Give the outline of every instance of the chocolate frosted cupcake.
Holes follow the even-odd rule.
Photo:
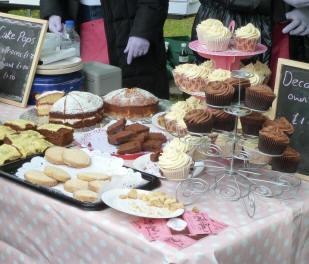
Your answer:
[[[240,119],[242,127],[242,131],[246,134],[250,135],[254,135],[258,136],[259,134],[259,130],[261,130],[264,123],[264,122],[268,120],[268,118],[264,115],[260,113],[256,112],[252,112],[251,114],[246,116],[240,117]]]
[[[283,153],[284,154],[280,157],[276,157],[272,158],[272,170],[289,173],[295,173],[299,164],[300,160],[300,154],[292,148],[289,146],[288,146]]]
[[[275,126],[278,127],[289,136],[291,136],[294,132],[294,128],[292,124],[284,117],[281,117],[281,118],[273,120],[267,120],[263,125],[263,127],[271,126]]]
[[[278,155],[282,154],[290,142],[289,138],[280,128],[273,126],[268,126],[259,131],[259,138],[258,147],[261,152],[268,154],[274,155]]]
[[[239,84],[240,86],[240,101],[244,101],[245,99],[245,92],[248,87],[250,87],[250,80],[248,79],[240,79],[232,77],[224,81],[226,82],[231,85],[232,85],[235,91],[234,92],[233,101],[238,101],[239,93]]]
[[[270,106],[271,108],[272,103],[276,97],[276,96],[268,85],[258,85],[257,86],[253,86],[246,89],[245,100],[245,105],[253,109],[265,111],[269,109]]]
[[[234,90],[233,86],[223,81],[212,81],[214,82],[209,82],[205,87],[205,89],[206,103],[211,105],[218,106],[222,106],[229,105],[232,101],[234,94],[235,88]]]
[[[234,129],[235,125],[235,119],[236,117],[223,111],[223,110],[214,109],[213,108],[212,113],[214,117],[214,121],[213,128],[220,130],[231,131]]]
[[[211,130],[213,126],[213,121],[214,119],[212,114],[211,111],[204,109],[196,109],[190,111],[185,115],[184,120],[185,123],[187,127],[188,131],[199,133],[209,133]]]

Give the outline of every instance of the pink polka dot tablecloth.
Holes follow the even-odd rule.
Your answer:
[[[99,211],[84,211],[48,197],[2,178],[0,180],[0,263],[125,263],[251,263],[288,263],[307,263],[309,256],[309,183],[303,182],[295,198],[291,200],[281,201],[276,199],[256,198],[257,208],[255,216],[252,220],[247,216],[240,202],[225,201],[217,197],[215,192],[208,192],[195,204],[200,210],[208,213],[210,217],[226,223],[230,226],[217,235],[205,237],[189,247],[179,250],[157,241],[149,242],[131,226],[130,222],[138,218],[110,209]],[[164,181],[160,189],[173,195],[177,183]]]

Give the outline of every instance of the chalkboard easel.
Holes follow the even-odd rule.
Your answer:
[[[290,139],[290,144],[301,156],[301,160],[298,169],[298,173],[309,175],[309,64],[301,62],[284,59],[279,59],[277,69],[275,87],[275,93],[277,97],[273,104],[271,115],[272,119],[277,118],[284,117],[293,124],[295,130]],[[306,180],[309,180],[307,176],[305,176]]]
[[[0,101],[6,103],[22,107],[26,107],[33,80],[38,62],[40,52],[44,38],[47,29],[48,21],[44,20],[13,15],[4,13],[0,13]]]

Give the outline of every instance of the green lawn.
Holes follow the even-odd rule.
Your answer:
[[[164,26],[164,35],[165,37],[184,36],[191,36],[191,29],[193,24],[194,18],[193,16],[189,16],[191,17],[187,17],[179,19],[167,19]],[[8,12],[10,13],[23,16],[27,16],[28,13],[27,10],[16,10]],[[39,18],[39,10],[32,10],[32,16],[35,18]]]

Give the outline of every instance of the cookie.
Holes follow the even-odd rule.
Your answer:
[[[44,173],[48,176],[56,180],[61,182],[65,182],[71,179],[70,175],[65,171],[63,169],[52,166],[46,166],[44,169]]]
[[[98,193],[100,189],[103,185],[106,182],[103,180],[93,180],[95,181],[90,181],[88,185],[88,189],[94,192]]]
[[[54,179],[48,176],[41,171],[35,170],[30,170],[26,172],[25,171],[24,178],[28,181],[37,184],[44,185],[50,187],[56,186],[58,184],[57,180]]]
[[[79,190],[87,190],[88,188],[88,183],[89,182],[78,179],[73,179],[66,181],[64,185],[64,190],[68,191],[69,192],[73,193]]]
[[[81,168],[88,167],[90,164],[90,158],[84,151],[77,149],[65,149],[62,154],[63,163],[71,167],[77,168]]]
[[[65,149],[67,148],[56,146],[48,148],[45,152],[45,159],[51,163],[61,165],[65,164],[64,163],[62,158],[62,154]]]
[[[80,178],[78,179],[86,181],[103,180],[110,180],[111,178],[111,177],[103,173],[89,172],[81,172],[77,173],[77,178]]]
[[[75,192],[74,191],[73,196],[74,198],[80,200],[80,201],[89,202],[93,202],[97,200],[98,198],[98,194],[95,192],[88,190],[79,190]]]

